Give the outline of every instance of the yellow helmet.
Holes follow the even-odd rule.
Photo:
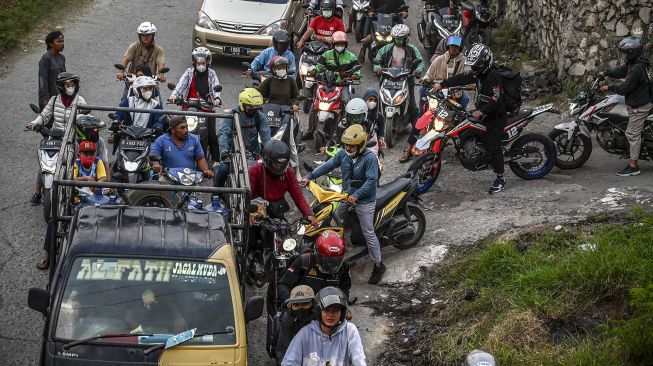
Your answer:
[[[255,107],[259,107],[263,105],[263,98],[261,94],[257,89],[253,88],[245,88],[239,95],[238,99],[239,101],[239,106],[241,111],[245,111],[245,105],[250,105]]]
[[[354,124],[347,128],[343,133],[341,137],[341,142],[348,145],[354,145],[358,147],[357,154],[361,154],[365,150],[367,142],[367,134],[364,129],[362,125],[358,124]]]

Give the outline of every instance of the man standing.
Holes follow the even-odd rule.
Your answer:
[[[65,60],[65,56],[61,53],[64,49],[64,37],[61,31],[52,31],[46,36],[45,41],[47,48],[46,54],[45,52],[39,61],[38,84],[38,104],[41,110],[48,103],[51,97],[59,94],[56,83],[58,74],[66,71]]]

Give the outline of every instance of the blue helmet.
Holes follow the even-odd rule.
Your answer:
[[[449,47],[450,45],[454,45],[460,47],[462,47],[462,44],[463,40],[461,36],[456,34],[454,34],[447,37],[447,39],[446,46]]]

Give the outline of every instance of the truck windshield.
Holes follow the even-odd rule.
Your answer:
[[[164,343],[170,337],[188,329],[197,328],[196,334],[212,334],[193,339],[190,343],[218,345],[235,344],[236,340],[233,303],[226,269],[222,264],[194,261],[149,259],[77,257],[72,265],[58,313],[55,335],[57,339],[78,340],[105,334],[136,333],[153,335],[115,338],[104,338],[100,341],[139,344],[155,344]]]

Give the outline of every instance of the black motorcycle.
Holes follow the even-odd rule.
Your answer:
[[[112,168],[113,173],[112,177],[114,181],[135,184],[143,182],[150,181],[153,175],[148,158],[150,151],[150,145],[158,136],[157,130],[150,128],[123,125],[117,122],[113,122],[110,129],[114,133],[113,146],[113,153],[118,152],[116,161]],[[115,115],[111,113],[109,117],[114,119]]]
[[[460,33],[463,25],[460,13],[456,8],[450,7],[444,7],[440,8],[425,8],[423,15],[422,20],[418,25],[418,37],[431,57],[434,53],[440,41],[451,35]],[[429,47],[426,47],[428,43]]]
[[[472,3],[464,1],[461,1],[461,7],[463,10],[463,31],[465,36],[464,41],[464,48],[467,49],[474,44],[479,43],[490,45],[491,41],[491,35],[490,28],[495,25],[496,18],[492,16],[491,8],[487,0],[483,0],[479,3]]]
[[[372,41],[368,55],[370,63],[372,63],[378,52],[382,47],[393,42],[393,37],[391,34],[391,30],[394,25],[399,24],[396,20],[402,17],[400,13],[380,13],[372,15],[372,27],[371,31]]]

